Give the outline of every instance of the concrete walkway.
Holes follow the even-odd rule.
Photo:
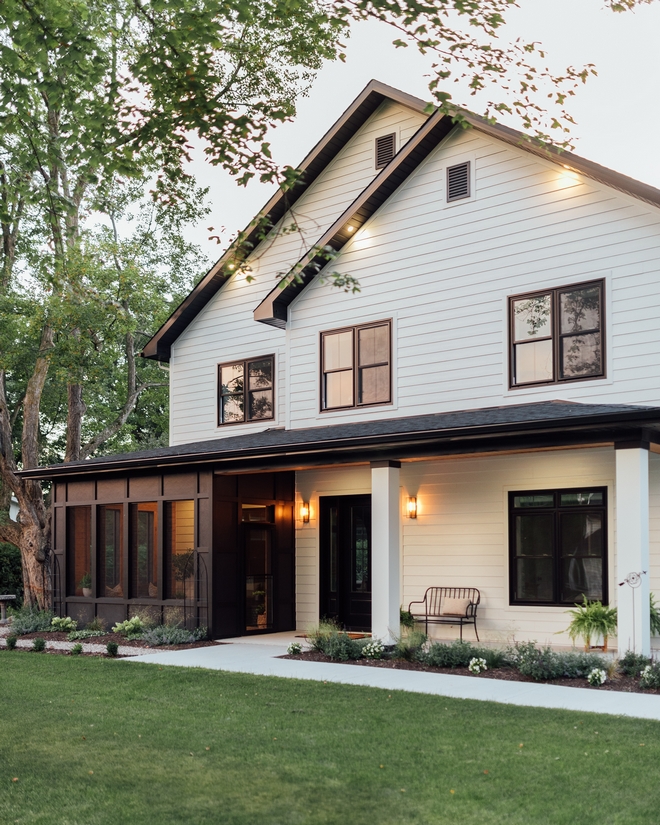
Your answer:
[[[481,677],[471,677],[367,667],[355,665],[311,662],[279,659],[291,641],[304,641],[291,633],[225,640],[223,645],[178,651],[165,651],[153,654],[136,656],[121,661],[202,668],[232,672],[330,682],[437,695],[454,698],[496,702],[516,705],[580,711],[660,720],[660,696],[519,682],[502,681]]]

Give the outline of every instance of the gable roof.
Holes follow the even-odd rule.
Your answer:
[[[262,230],[261,218],[267,217],[269,224],[274,226],[307,190],[347,143],[367,121],[384,100],[388,99],[421,113],[425,111],[427,104],[422,100],[375,80],[371,80],[357,97],[296,168],[303,173],[295,185],[285,192],[281,189],[269,200],[241,234],[170,316],[145,346],[141,354],[145,357],[163,361],[169,361],[171,346],[188,325],[232,275],[236,262],[242,262],[259,242],[259,235]]]
[[[660,407],[563,401],[543,401],[528,403],[286,430],[275,428],[205,441],[53,465],[18,472],[23,478],[48,479],[91,473],[108,473],[214,464],[214,469],[225,472],[306,467],[311,466],[446,455],[584,444],[634,443],[660,443]]]
[[[339,252],[356,230],[362,226],[424,160],[437,145],[457,125],[454,118],[437,110],[418,130],[393,159],[306,253],[254,311],[254,320],[276,327],[285,328],[288,316],[288,307],[327,263],[327,247]],[[614,171],[574,154],[534,142],[521,132],[466,112],[460,112],[460,118],[475,130],[522,149],[544,159],[655,206],[660,208],[660,190]],[[347,226],[355,227],[348,233]]]
[[[424,160],[437,145],[456,125],[456,117],[476,130],[596,181],[656,207],[660,207],[660,190],[571,153],[533,141],[523,133],[458,109],[455,117],[436,110],[387,165],[299,261],[253,312],[255,320],[279,328],[286,327],[289,306],[326,263],[326,255],[317,251],[327,246],[338,252],[353,235],[346,230],[349,224],[359,229]],[[144,347],[142,356],[163,361],[169,360],[172,344],[231,276],[236,262],[243,261],[258,242],[260,229],[259,220],[265,215],[274,226],[310,186],[383,101],[389,99],[423,113],[427,107],[423,101],[373,79],[300,164],[298,169],[304,173],[299,182],[286,192],[278,191],[248,226],[239,240],[229,248]]]

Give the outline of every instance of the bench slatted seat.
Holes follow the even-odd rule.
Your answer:
[[[460,638],[462,642],[462,630],[464,624],[473,624],[477,641],[479,641],[477,629],[477,608],[480,602],[480,591],[475,588],[441,587],[429,587],[426,591],[422,600],[409,602],[408,611],[419,621],[424,621],[426,634],[428,634],[428,624],[451,624],[460,626]],[[423,609],[416,612],[412,609],[414,605],[422,605]]]

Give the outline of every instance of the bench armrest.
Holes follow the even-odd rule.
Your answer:
[[[411,601],[408,606],[408,612],[412,613],[411,609],[412,605],[418,604],[427,606],[426,605],[426,599],[422,599],[424,600],[416,601]]]

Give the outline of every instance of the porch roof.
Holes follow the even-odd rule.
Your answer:
[[[124,454],[107,456],[21,471],[22,477],[45,479],[60,477],[213,464],[217,470],[228,472],[300,468],[312,466],[384,460],[400,460],[466,453],[617,443],[641,444],[660,443],[660,407],[613,404],[596,404],[561,401],[531,403],[296,429],[270,428],[241,435]]]

